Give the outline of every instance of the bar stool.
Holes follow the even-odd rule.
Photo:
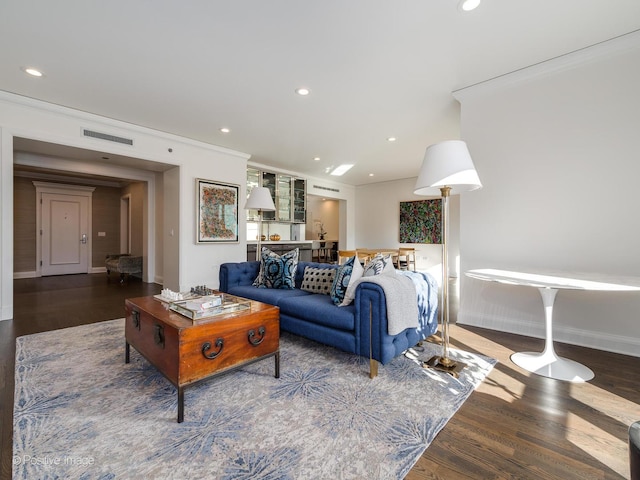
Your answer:
[[[320,242],[320,247],[318,251],[318,261],[321,263],[331,263],[332,259],[331,258],[331,252],[333,248],[333,242]]]

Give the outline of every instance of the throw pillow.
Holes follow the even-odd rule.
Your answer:
[[[379,275],[385,273],[393,273],[395,269],[393,262],[390,256],[384,256],[381,254],[376,254],[372,260],[365,266],[363,275],[364,277],[371,276]]]
[[[261,251],[261,260],[260,273],[253,283],[253,285],[262,288],[285,289],[295,289],[295,277],[298,263],[299,249],[297,248],[282,255],[278,255],[264,246]]]
[[[334,304],[340,306],[348,305],[354,299],[346,296],[349,286],[360,278],[362,274],[362,268],[356,255],[348,259],[344,264],[340,266],[336,272],[331,291],[331,298]]]
[[[349,280],[348,286],[343,299],[339,306],[345,306],[351,304],[355,298],[355,292],[358,284],[358,280],[363,277],[364,270],[359,260],[356,255],[351,276]]]
[[[301,290],[307,291],[313,293],[330,295],[333,282],[335,277],[336,269],[328,268],[316,268],[307,266],[304,271],[303,280],[301,286]]]

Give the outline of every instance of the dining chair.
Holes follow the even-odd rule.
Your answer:
[[[338,264],[341,265],[345,262],[350,258],[355,256],[358,252],[355,250],[338,250]]]
[[[411,266],[413,271],[416,271],[416,257],[415,248],[399,248],[397,258],[396,268],[403,270],[408,270]]]
[[[372,256],[369,252],[356,250],[356,254],[361,264],[364,266],[371,260]]]

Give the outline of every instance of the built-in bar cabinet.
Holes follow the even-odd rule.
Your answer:
[[[287,175],[265,171],[261,171],[253,168],[247,168],[247,194],[249,194],[252,188],[258,186],[262,186],[268,188],[274,201],[277,211],[263,212],[263,221],[273,221],[285,223],[305,223],[306,219],[306,180]],[[248,221],[258,221],[258,214],[257,210],[248,210],[247,217]]]

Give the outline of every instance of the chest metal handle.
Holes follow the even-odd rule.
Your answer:
[[[252,329],[248,331],[248,340],[250,344],[254,346],[259,346],[257,345],[261,344],[265,337],[265,334],[266,330],[264,326],[262,326],[258,328],[258,332],[259,338],[255,338],[256,334],[255,330]]]
[[[210,353],[206,353],[211,349],[212,346],[210,342],[203,343],[202,348],[202,353],[205,358],[212,360],[219,356],[222,351],[224,346],[224,342],[223,338],[217,338],[215,345],[217,350]]]

